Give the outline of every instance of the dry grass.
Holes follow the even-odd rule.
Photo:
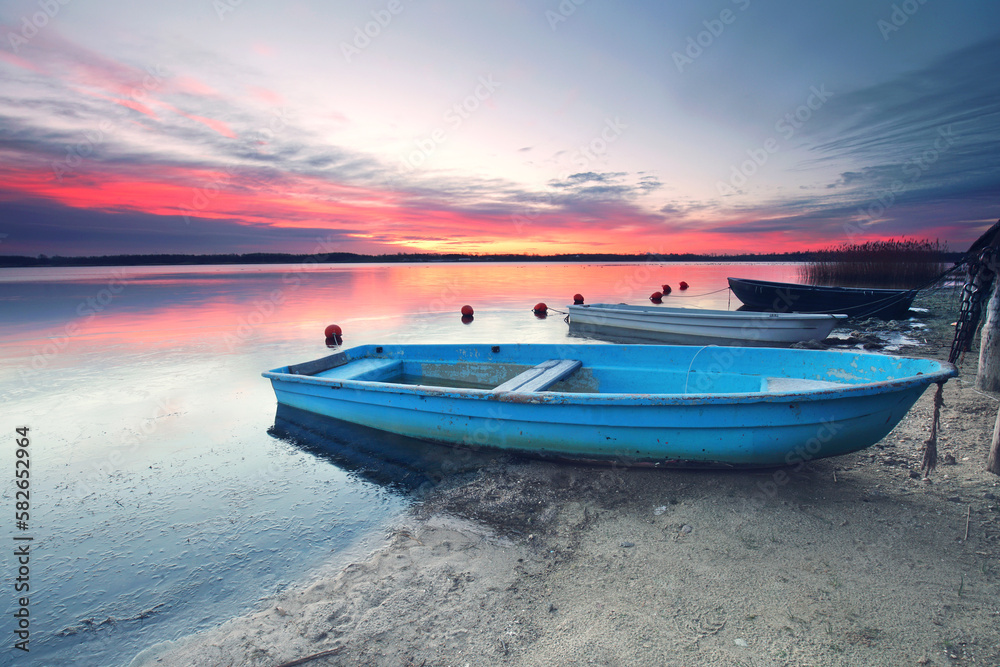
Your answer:
[[[803,269],[803,280],[811,284],[872,287],[913,288],[921,286],[943,272],[946,267],[943,257],[948,251],[946,245],[938,241],[907,239],[891,239],[883,241],[873,241],[857,244],[844,244],[836,248],[819,252],[816,260],[807,264]]]

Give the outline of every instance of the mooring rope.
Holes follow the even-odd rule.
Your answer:
[[[835,313],[851,315],[852,310],[859,313],[872,312],[876,312],[888,307],[894,303],[899,303],[908,299],[911,292],[915,292],[918,290],[907,290],[897,294],[893,294],[886,297],[854,306],[850,306],[836,309]],[[795,310],[794,312],[802,314],[825,314],[833,312],[829,309],[814,311]]]
[[[710,347],[719,347],[716,345],[712,344],[710,345],[703,346],[697,350],[690,360],[689,366],[686,373],[683,394],[687,394],[687,392],[690,374],[692,370],[695,359],[699,356],[701,352]]]
[[[672,292],[669,296],[670,299],[677,298],[697,298],[714,294],[731,289],[728,286],[717,290],[699,294],[676,293]]]
[[[924,444],[923,458],[921,469],[927,477],[936,467],[937,463],[937,436],[940,418],[940,411],[943,404],[943,393],[944,381],[939,381],[937,385],[933,403],[934,407],[930,436]]]

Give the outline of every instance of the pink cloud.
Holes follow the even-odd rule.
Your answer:
[[[277,106],[285,106],[285,99],[279,94],[269,89],[261,87],[250,87],[249,89],[251,94],[256,98],[270,105]]]
[[[238,138],[236,133],[225,122],[200,116],[193,114],[184,114],[182,111],[181,113],[190,119],[202,123],[218,133],[228,138],[234,139]]]
[[[225,137],[234,139],[238,138],[237,134],[233,131],[229,125],[225,122],[186,112],[168,103],[160,101],[159,105],[177,114],[205,125],[214,131]]]
[[[0,59],[18,67],[42,74],[48,73],[34,63],[26,59],[12,53],[8,53],[5,49],[0,49]]]
[[[198,79],[190,76],[183,75],[174,77],[170,80],[170,88],[177,92],[199,96],[216,97],[219,95],[217,91],[205,83]]]

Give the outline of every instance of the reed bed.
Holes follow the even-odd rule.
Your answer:
[[[817,253],[817,258],[804,266],[802,272],[803,281],[811,284],[862,287],[913,288],[923,285],[941,274],[946,269],[945,256],[948,251],[946,245],[938,241],[907,239],[892,239],[881,241],[871,241],[863,243],[847,244]]]

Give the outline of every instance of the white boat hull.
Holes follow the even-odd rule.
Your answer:
[[[781,346],[809,340],[821,340],[827,338],[838,323],[847,319],[846,315],[752,312],[665,307],[632,306],[620,304],[568,305],[571,330],[575,333],[618,334],[630,337],[672,343]]]

